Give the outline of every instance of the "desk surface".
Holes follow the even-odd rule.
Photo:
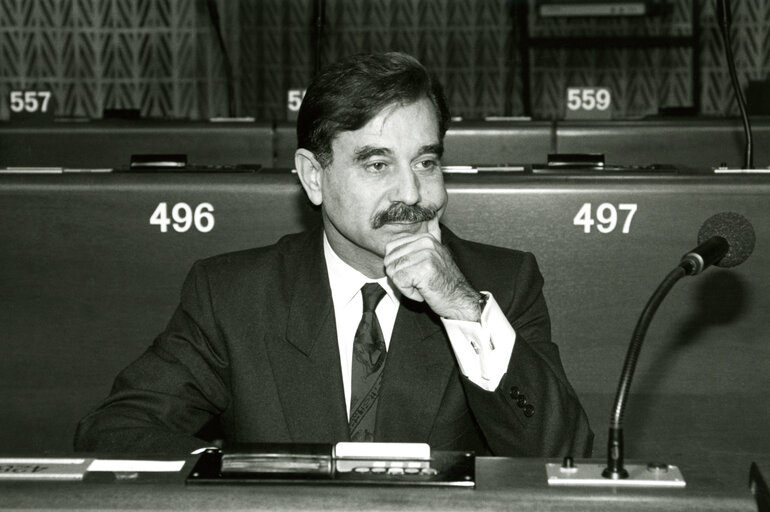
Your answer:
[[[712,464],[677,462],[688,482],[685,489],[562,488],[548,487],[545,476],[544,459],[477,458],[477,489],[447,488],[314,485],[244,485],[220,486],[184,484],[184,472],[177,475],[174,481],[161,483],[84,483],[0,482],[0,509],[39,509],[62,510],[84,509],[159,510],[410,510],[559,510],[580,511],[629,510],[756,511],[756,502],[748,487],[749,465],[735,457],[723,462],[721,474]]]

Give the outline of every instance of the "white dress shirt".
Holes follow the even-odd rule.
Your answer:
[[[354,337],[362,315],[363,306],[361,288],[366,282],[378,282],[386,292],[375,311],[388,349],[400,302],[401,295],[391,284],[387,277],[374,280],[366,277],[346,263],[333,251],[324,233],[324,251],[334,308],[343,384],[348,415],[350,414],[352,358]],[[482,292],[489,298],[482,314],[480,322],[461,321],[441,318],[462,373],[475,384],[488,391],[494,391],[506,372],[516,337],[514,330],[490,293]]]

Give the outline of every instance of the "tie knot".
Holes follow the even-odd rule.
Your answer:
[[[367,283],[362,287],[363,309],[364,312],[373,312],[379,302],[384,296],[386,293],[384,289],[377,283]]]

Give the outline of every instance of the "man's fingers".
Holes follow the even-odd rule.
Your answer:
[[[409,244],[407,248],[403,249],[399,247],[394,252],[387,255],[384,261],[386,274],[401,293],[412,300],[423,301],[423,297],[419,290],[426,275],[430,273],[430,259],[431,255],[430,251],[424,250],[414,250],[413,244]]]
[[[435,249],[435,241],[432,236],[426,233],[418,235],[411,235],[402,239],[389,243],[386,247],[386,253],[383,261],[387,268],[397,261],[424,251],[431,251]]]
[[[414,234],[406,234],[397,238],[386,244],[385,250],[387,254],[399,247],[414,241],[423,237],[427,234],[429,235],[439,243],[441,243],[441,234],[439,222],[439,215],[436,215],[430,220],[424,223],[422,223],[418,232]]]
[[[386,244],[385,249],[386,256],[394,251],[398,248],[407,244],[413,241],[423,235],[417,234],[408,234],[401,237],[395,239],[391,241]]]
[[[441,238],[438,217],[424,223],[419,233],[406,235],[387,244],[384,260],[385,271],[393,284],[405,296],[416,301],[425,301],[426,293],[432,294],[431,283],[444,271],[446,254],[440,243]]]
[[[401,273],[394,273],[393,276],[389,276],[394,286],[405,296],[412,300],[419,302],[423,302],[424,298],[417,288],[411,284],[410,276],[405,276]]]

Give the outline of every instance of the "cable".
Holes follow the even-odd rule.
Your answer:
[[[717,15],[720,28],[722,33],[727,61],[732,84],[739,107],[744,129],[746,139],[743,169],[751,169],[754,167],[753,158],[753,136],[749,118],[746,109],[746,104],[737,75],[730,36],[731,17],[731,8],[729,0],[717,0]]]
[[[227,94],[228,112],[228,117],[235,117],[235,103],[234,84],[232,66],[223,37],[220,18],[216,0],[208,0],[207,5],[210,20],[215,31],[223,59],[223,64],[225,73]]]

